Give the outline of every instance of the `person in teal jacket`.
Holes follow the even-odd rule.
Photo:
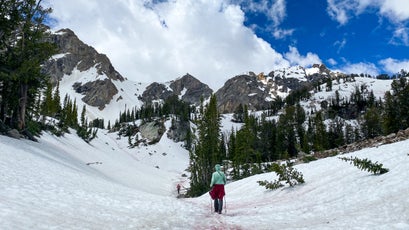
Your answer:
[[[211,180],[210,187],[212,188],[210,192],[209,193],[211,197],[214,201],[214,205],[215,211],[221,214],[223,205],[223,198],[225,194],[225,191],[224,186],[226,183],[226,178],[225,174],[221,171],[221,167],[218,163],[215,166],[215,172],[213,172]]]

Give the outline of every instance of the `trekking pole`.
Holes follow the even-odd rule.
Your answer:
[[[225,215],[227,212],[227,207],[226,196],[224,196],[224,205]]]
[[[213,211],[212,208],[212,199],[210,197],[210,213],[211,215]]]

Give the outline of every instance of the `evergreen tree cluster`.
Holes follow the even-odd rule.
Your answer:
[[[0,2],[0,120],[7,126],[18,130],[21,132],[29,132],[33,130],[28,130],[27,124],[33,121],[38,110],[41,90],[45,87],[48,81],[48,77],[41,72],[41,64],[50,58],[56,51],[55,46],[43,40],[47,34],[47,28],[43,23],[48,14],[51,12],[51,8],[43,8],[41,4],[41,0],[5,0]]]
[[[194,109],[187,103],[179,99],[177,95],[173,95],[162,102],[164,103],[158,104],[146,103],[139,108],[135,107],[132,110],[128,109],[124,112],[120,112],[119,119],[115,121],[114,127],[119,128],[122,123],[132,122],[136,120],[151,121],[156,117],[168,117],[171,115],[177,119],[183,121],[189,121],[192,113],[194,112]]]
[[[275,119],[269,119],[264,115],[260,117],[253,115],[249,115],[247,111],[243,114],[244,120],[244,125],[238,130],[232,130],[227,143],[227,159],[233,162],[233,178],[238,179],[262,172],[261,162],[270,162],[282,159],[297,157],[300,151],[307,151],[311,148],[308,140],[315,138],[318,144],[322,140],[316,135],[307,136],[307,130],[303,127],[306,120],[305,110],[298,104],[293,106],[286,106],[284,111],[279,117],[277,122]],[[323,121],[315,126],[323,126]],[[315,134],[319,131],[325,131],[317,128]],[[322,138],[326,135],[322,133]]]
[[[201,119],[197,120],[197,130],[198,136],[196,142],[194,143],[190,152],[190,166],[189,168],[191,173],[190,182],[190,189],[188,192],[188,196],[198,196],[208,191],[212,174],[215,164],[222,162],[225,158],[221,145],[222,141],[221,142],[220,126],[221,128],[220,119],[220,115],[217,110],[217,104],[215,95],[212,95],[208,104],[203,108],[203,101],[200,110]]]
[[[104,128],[103,121],[98,119],[88,123],[86,116],[86,105],[83,106],[80,118],[80,123],[78,120],[78,107],[75,99],[74,101],[67,95],[65,95],[62,107],[60,104],[59,87],[58,83],[53,94],[51,84],[48,84],[45,93],[40,109],[41,118],[42,118],[41,125],[42,123],[45,129],[49,130],[56,135],[59,136],[69,132],[69,128],[75,129],[78,136],[88,142],[95,138],[97,133],[97,129],[92,127]],[[48,118],[53,118],[51,122],[45,120]],[[53,122],[56,121],[57,123]]]
[[[36,140],[31,134],[38,134],[44,129],[48,129],[58,136],[68,131],[68,127],[76,129],[80,136],[88,141],[96,135],[96,130],[91,131],[88,127],[87,121],[84,120],[80,125],[78,121],[77,105],[66,96],[61,107],[59,87],[57,84],[54,92],[48,76],[41,71],[41,65],[57,52],[56,45],[45,41],[50,32],[44,22],[53,9],[42,7],[42,0],[5,0],[0,2],[0,122],[9,129],[16,129],[30,138]]]

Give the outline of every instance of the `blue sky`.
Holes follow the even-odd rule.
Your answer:
[[[251,9],[247,0],[240,3],[246,11],[245,25],[253,28],[256,34],[271,44],[274,49],[281,53],[287,52],[289,46],[296,46],[300,53],[312,52],[318,55],[323,62],[331,68],[340,68],[351,63],[358,63],[379,65],[380,61],[387,58],[392,58],[397,60],[408,59],[409,50],[408,37],[409,18],[407,14],[401,18],[392,12],[381,14],[381,1],[366,1],[368,5],[362,9],[350,9],[342,4],[349,4],[353,7],[359,7],[359,1],[295,0],[285,1],[257,1],[266,4],[265,11]],[[285,9],[282,18],[276,23],[273,17],[268,17],[267,7],[271,7],[278,2],[282,2]],[[337,19],[337,15],[332,15],[331,3],[333,7],[337,6],[340,11],[345,10],[345,17]],[[399,7],[409,8],[409,1],[395,1]],[[288,34],[284,36],[274,36],[275,30],[288,30]],[[378,66],[379,73],[390,73],[391,70]],[[398,37],[397,30],[404,32]]]
[[[275,69],[296,65],[308,67],[316,63],[325,63],[331,70],[347,73],[365,73],[373,76],[383,73],[394,74],[402,69],[409,70],[409,0],[208,0],[69,0],[44,0],[46,5],[53,8],[51,29],[71,28],[82,41],[108,56],[116,69],[125,77],[132,80],[144,82],[158,82],[169,81],[189,73],[216,90],[223,85],[226,80],[236,75],[250,71],[267,73]]]

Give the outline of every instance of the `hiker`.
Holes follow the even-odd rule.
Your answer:
[[[181,188],[180,184],[177,184],[177,188],[176,186],[178,194],[180,194],[180,188]]]
[[[215,166],[215,172],[213,172],[211,181],[210,186],[212,188],[210,192],[209,193],[211,197],[214,201],[214,205],[215,211],[221,214],[223,205],[223,198],[225,194],[224,186],[226,183],[226,177],[222,171],[221,173],[221,167],[218,163]]]

